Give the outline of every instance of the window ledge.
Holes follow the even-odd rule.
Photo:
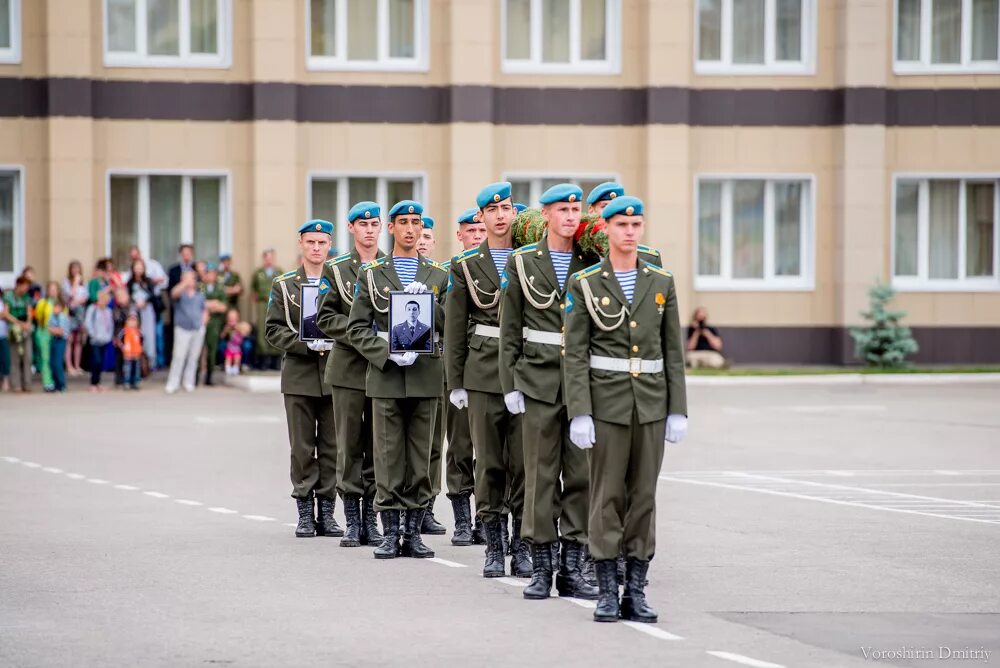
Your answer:
[[[906,63],[894,62],[893,70],[894,74],[902,76],[925,75],[961,75],[994,74],[1000,73],[1000,62],[976,63],[965,65],[958,64],[930,65],[918,63]]]
[[[894,278],[891,285],[897,292],[904,293],[967,293],[1000,292],[1000,280],[993,279],[973,280],[968,279],[962,280],[957,279],[951,280],[927,280]]]
[[[216,57],[185,57],[163,56],[145,57],[126,54],[113,54],[105,53],[103,66],[113,68],[170,68],[181,69],[186,68],[209,69],[227,69],[231,67],[230,60]]]
[[[784,281],[772,279],[725,279],[714,277],[701,277],[695,276],[693,290],[701,292],[810,292],[815,290],[815,284],[813,280],[799,279]]]
[[[350,71],[373,72],[399,72],[422,73],[430,72],[427,64],[416,60],[363,61],[347,61],[330,58],[318,57],[308,57],[305,68],[309,71]]]
[[[695,73],[699,75],[716,76],[810,76],[815,75],[815,66],[804,64],[738,65],[708,62],[695,62]]]
[[[569,64],[560,63],[550,64],[519,61],[510,61],[504,60],[501,64],[501,72],[505,74],[554,75],[590,75],[613,76],[622,73],[619,65],[608,62],[600,62]]]
[[[11,64],[16,65],[21,63],[21,54],[19,50],[11,49],[0,49],[0,64]]]

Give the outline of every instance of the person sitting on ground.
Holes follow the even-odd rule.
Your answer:
[[[698,306],[694,313],[687,331],[686,360],[687,366],[694,368],[727,368],[728,363],[722,354],[723,342],[716,328],[708,325],[708,318],[707,309]]]

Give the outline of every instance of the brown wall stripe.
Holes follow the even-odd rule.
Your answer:
[[[441,124],[455,122],[482,122],[500,125],[551,125],[638,126],[656,124],[680,124],[694,126],[836,126],[852,124],[898,126],[1000,126],[1000,89],[893,89],[871,88],[801,89],[700,89],[664,87],[633,89],[595,88],[503,88],[484,86],[442,86],[438,87],[253,83],[176,82],[0,77],[0,117],[41,117],[64,116],[121,119],[240,121],[261,120],[289,120],[301,122],[356,122]]]

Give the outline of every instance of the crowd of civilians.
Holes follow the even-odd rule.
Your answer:
[[[138,390],[143,379],[158,369],[168,369],[166,392],[193,391],[198,384],[212,385],[212,370],[223,364],[226,375],[238,375],[248,366],[273,369],[279,363],[274,351],[256,344],[264,332],[243,319],[237,305],[244,288],[240,275],[231,270],[231,259],[227,254],[214,261],[195,260],[195,249],[189,243],[180,246],[177,263],[165,271],[158,261],[143,257],[136,246],[128,251],[128,266],[121,272],[109,257],[98,259],[88,279],[79,261],[70,261],[64,278],[40,284],[32,267],[24,267],[12,288],[0,291],[0,390],[30,392],[37,376],[45,392],[66,392],[67,378],[89,374],[90,392],[104,392],[103,374],[111,374],[115,388]],[[250,302],[261,310],[276,269],[271,250],[264,252],[264,264],[254,276]]]

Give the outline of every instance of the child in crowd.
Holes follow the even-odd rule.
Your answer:
[[[102,391],[101,378],[106,351],[114,336],[114,321],[112,311],[109,306],[110,296],[108,291],[103,290],[98,293],[96,302],[88,306],[85,316],[84,325],[91,344],[91,366],[90,370],[91,382],[91,392],[97,392]]]
[[[251,331],[251,327],[248,322],[242,321],[235,325],[227,341],[225,353],[225,374],[235,376],[240,374],[242,363],[242,347],[244,341]]]
[[[52,392],[55,388],[51,370],[49,321],[53,310],[53,305],[60,300],[60,288],[57,282],[52,281],[47,284],[44,296],[38,299],[35,305],[34,315],[35,321],[35,345],[38,351],[37,360],[37,370],[41,376],[43,387],[46,392]]]
[[[48,332],[50,340],[50,350],[49,359],[51,375],[53,383],[51,391],[60,392],[66,392],[65,354],[68,339],[72,331],[71,319],[62,300],[57,298],[52,304],[52,310],[48,320]]]
[[[134,390],[138,390],[141,376],[141,360],[144,355],[142,334],[139,327],[139,318],[134,312],[127,316],[123,328],[116,336],[116,345],[122,358],[123,370],[123,381],[125,387]]]

